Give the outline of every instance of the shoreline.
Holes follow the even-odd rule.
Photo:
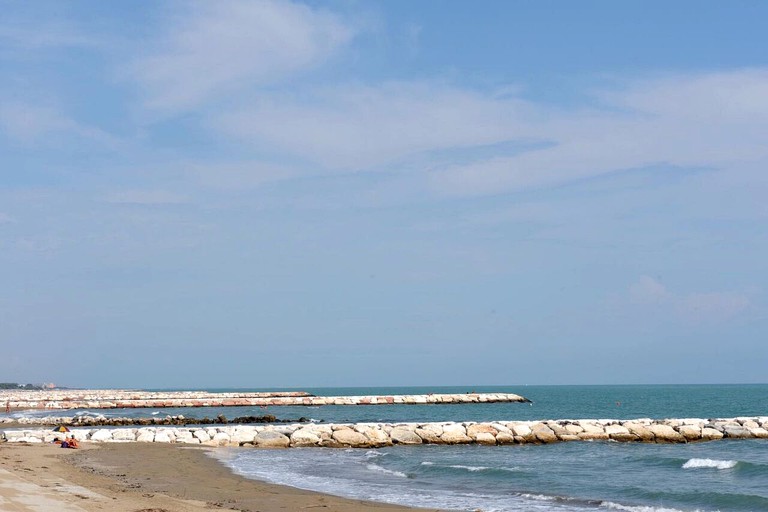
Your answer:
[[[9,503],[16,507],[11,510],[28,511],[46,509],[70,512],[106,510],[184,512],[209,510],[216,508],[246,512],[272,512],[318,508],[333,512],[375,512],[440,511],[436,509],[423,509],[350,499],[250,479],[236,474],[207,452],[215,448],[137,443],[85,444],[80,450],[66,450],[50,445],[34,445],[2,443],[0,449],[0,503]]]

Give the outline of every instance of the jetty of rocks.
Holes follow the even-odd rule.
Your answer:
[[[269,406],[373,405],[465,404],[472,403],[529,402],[525,397],[509,393],[480,393],[370,396],[316,396],[303,392],[237,393],[213,393],[198,391],[156,392],[114,390],[99,390],[77,391],[64,390],[42,391],[14,391],[8,392],[0,392],[0,404],[5,403],[12,409],[88,409],[194,407]]]
[[[200,427],[165,427],[74,429],[70,433],[83,442],[142,442],[194,444],[210,446],[248,446],[270,448],[315,447],[352,448],[376,448],[395,445],[441,444],[447,445],[466,444],[497,445],[528,444],[544,444],[578,440],[659,443],[682,443],[723,439],[768,439],[768,416],[721,419],[644,419],[622,420],[600,419],[526,421],[410,423],[309,424],[271,425],[236,425]],[[63,434],[44,429],[15,429],[3,431],[0,436],[8,442],[46,443]]]

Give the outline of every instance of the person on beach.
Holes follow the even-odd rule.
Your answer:
[[[79,448],[79,444],[74,435],[73,433],[68,441],[68,447],[74,449],[75,449]]]
[[[6,414],[10,414],[10,402],[8,399],[6,403],[5,410]]]

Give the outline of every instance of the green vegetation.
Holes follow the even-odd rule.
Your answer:
[[[16,389],[37,390],[44,389],[42,385],[27,384],[23,385],[18,383],[0,383],[0,389]]]

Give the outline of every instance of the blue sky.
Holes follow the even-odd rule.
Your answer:
[[[356,2],[2,2],[0,24],[0,380],[105,387],[293,386],[766,382],[768,211],[768,59],[764,26],[768,5],[758,2]]]

